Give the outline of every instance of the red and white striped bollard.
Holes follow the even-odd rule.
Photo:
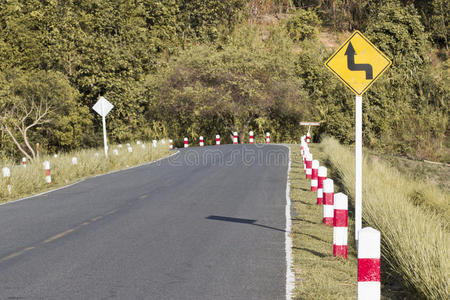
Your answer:
[[[317,203],[318,205],[322,205],[323,203],[323,182],[326,178],[327,180],[327,168],[322,166],[320,166],[318,170],[318,182],[317,199]]]
[[[204,146],[204,140],[203,136],[200,136],[199,139],[199,146],[202,147]]]
[[[306,137],[306,143],[309,144],[311,140],[310,137],[310,133],[308,130]]]
[[[238,144],[238,134],[239,133],[235,132],[233,134],[233,144]]]
[[[254,143],[254,133],[255,132],[251,131],[249,133],[249,143],[252,144]]]
[[[306,158],[306,177],[307,179],[311,179],[312,177],[312,163],[313,157],[311,153],[307,153]]]
[[[27,161],[26,157],[23,157],[22,160],[22,165],[25,169],[27,166]]]
[[[220,135],[217,134],[216,137],[216,144],[217,146],[220,145]]]
[[[358,250],[358,300],[378,300],[381,298],[380,269],[380,231],[370,227],[365,227],[359,231]]]
[[[186,148],[190,145],[188,143],[188,139],[186,136],[184,139],[184,148]]]
[[[312,164],[311,185],[311,191],[316,192],[318,189],[318,174],[319,162],[318,160],[314,160],[313,159]]]
[[[347,259],[348,221],[348,196],[342,193],[338,193],[334,195],[334,203],[333,236],[333,255],[341,257]]]
[[[269,144],[270,142],[270,132],[266,132],[266,144]]]
[[[334,209],[333,211],[334,199],[334,183],[332,179],[327,179],[323,181],[323,222],[324,224],[332,226],[333,225]]]
[[[43,163],[43,167],[45,171],[45,179],[47,184],[50,184],[51,182],[51,177],[50,162],[48,161],[44,161]]]
[[[171,139],[169,139],[169,149],[172,150],[173,148],[173,140]]]

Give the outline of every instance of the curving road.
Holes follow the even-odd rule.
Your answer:
[[[89,179],[69,187],[43,195],[0,206],[0,299],[280,299],[285,299],[286,266],[285,241],[285,216],[288,151],[286,147],[271,145],[226,145],[218,147],[210,147],[181,149],[179,153],[160,162]]]

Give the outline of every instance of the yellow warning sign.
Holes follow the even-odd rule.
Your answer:
[[[357,95],[361,95],[388,69],[391,64],[390,59],[379,50],[365,37],[359,31],[355,31],[333,55],[326,61],[325,66],[332,72]]]

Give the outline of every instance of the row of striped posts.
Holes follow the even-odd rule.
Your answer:
[[[2,176],[6,182],[8,194],[12,194],[11,171],[9,167],[2,167]],[[48,185],[52,183],[50,161],[44,161],[43,166],[45,177],[45,181]],[[72,157],[71,161],[73,166],[78,164],[78,157]],[[128,142],[126,145],[127,150],[129,153],[133,152],[132,146]],[[21,161],[24,168],[28,167],[27,166],[27,160],[24,156]],[[140,141],[136,141],[136,144],[141,146],[144,150],[146,148],[145,144]],[[113,149],[113,154],[117,156],[119,155],[119,151],[117,149]],[[152,145],[155,149],[157,145],[157,140],[153,140]],[[97,158],[100,156],[98,152],[93,155]],[[165,140],[161,140],[161,144],[165,144]],[[123,148],[122,144],[119,144],[118,147]],[[56,158],[59,156],[55,153],[54,156]],[[169,141],[173,144],[172,140]]]
[[[308,145],[311,141],[309,135],[301,137],[301,152],[306,178],[311,180],[311,191],[317,193],[317,205],[323,205],[323,223],[328,226],[333,226],[333,255],[337,257],[347,258],[348,222],[348,196],[342,193],[334,193],[334,184],[333,180],[327,177],[327,171],[326,167],[320,165],[319,160],[314,160]],[[381,296],[380,271],[380,231],[370,227],[365,227],[359,231],[358,250],[358,286],[357,291],[359,300],[379,300]]]
[[[250,130],[249,135],[249,144],[254,144],[254,132]],[[233,144],[238,144],[238,133],[234,131],[233,136]],[[205,145],[204,138],[205,137],[201,136],[199,138],[199,146],[202,147]],[[184,148],[190,147],[189,146],[189,139],[186,137],[184,137]],[[215,138],[216,142],[216,146],[221,144],[220,135],[217,134]],[[266,132],[266,144],[270,144],[270,132]],[[170,149],[173,149],[173,142],[171,139],[171,145]]]

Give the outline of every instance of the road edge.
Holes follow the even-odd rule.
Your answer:
[[[102,174],[94,175],[89,177],[83,178],[82,179],[68,185],[67,185],[53,189],[40,193],[33,195],[2,203],[0,203],[0,206],[10,204],[40,196],[45,195],[50,193],[68,188],[85,181],[85,180],[98,177],[112,174],[132,169],[144,166],[153,164],[165,159],[167,159],[181,152],[178,149],[176,152],[164,157],[151,162],[145,163],[130,167],[118,170],[112,171]]]
[[[292,225],[291,216],[291,210],[290,187],[290,179],[289,175],[291,170],[291,150],[290,146],[282,145],[288,148],[288,158],[289,158],[287,174],[286,193],[286,200],[285,215],[286,219],[285,236],[285,241],[286,263],[286,300],[292,300],[292,293],[295,287],[295,276],[292,270],[292,246],[293,244],[291,236],[291,229]]]

